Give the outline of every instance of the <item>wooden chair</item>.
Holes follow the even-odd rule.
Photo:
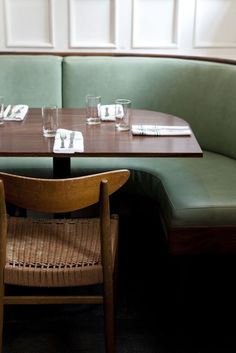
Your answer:
[[[118,170],[87,176],[64,179],[42,179],[19,176],[0,172],[0,328],[0,343],[2,348],[3,314],[5,304],[60,304],[64,303],[103,304],[104,310],[105,345],[107,353],[115,353],[114,330],[114,301],[113,297],[114,285],[114,272],[117,252],[118,230],[118,215],[110,216],[109,203],[109,195],[119,189],[129,179],[129,170]],[[66,296],[21,296],[5,295],[5,284],[34,287],[56,287],[85,286],[99,283],[103,283],[103,295],[81,296],[76,295]],[[71,212],[99,202],[100,210],[100,218],[92,218],[40,219],[7,216],[5,201],[22,208],[53,214]]]

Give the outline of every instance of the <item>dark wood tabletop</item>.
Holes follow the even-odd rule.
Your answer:
[[[54,138],[47,138],[43,136],[42,131],[41,109],[29,109],[29,110],[24,120],[20,122],[16,121],[10,122],[6,122],[0,126],[0,156],[33,156],[38,157],[42,156],[61,157],[69,157],[73,156],[84,157],[100,157],[105,156],[110,157],[114,156],[149,157],[153,156],[186,157],[202,157],[202,151],[194,135],[189,136],[163,137],[141,136],[132,136],[131,131],[116,131],[114,122],[103,122],[99,125],[86,125],[85,109],[59,109],[59,126],[62,128],[81,131],[84,138],[84,153],[68,154],[57,154],[53,153]],[[174,116],[157,112],[144,110],[133,110],[132,115],[132,124],[182,125],[188,124],[183,120]]]

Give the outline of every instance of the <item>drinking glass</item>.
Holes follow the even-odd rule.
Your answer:
[[[115,101],[116,121],[116,126],[117,130],[122,131],[126,131],[130,129],[131,108],[131,100],[127,99],[118,99]]]
[[[86,111],[87,123],[95,125],[96,124],[100,124],[101,122],[100,110],[101,106],[101,97],[99,96],[91,95],[87,95],[86,98]]]
[[[42,117],[43,131],[43,135],[46,137],[53,137],[57,134],[56,133],[58,126],[58,110],[57,106],[43,106],[42,109]]]

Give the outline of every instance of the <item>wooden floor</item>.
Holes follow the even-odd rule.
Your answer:
[[[132,213],[123,208],[121,215],[117,319],[117,353],[236,353],[236,301],[235,278],[236,260],[234,256],[230,257],[226,256],[218,257],[211,256],[175,258],[169,257],[166,253],[162,231],[156,232],[160,225],[156,216],[149,217],[138,207],[142,214]],[[102,309],[98,306],[19,306],[7,307],[5,313],[4,353],[104,353]]]

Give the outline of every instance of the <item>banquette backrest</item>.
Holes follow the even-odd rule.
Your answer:
[[[101,95],[103,104],[113,103],[116,98],[130,98],[134,108],[148,109],[173,114],[186,120],[191,126],[202,148],[213,152],[217,152],[231,157],[236,158],[235,138],[236,130],[236,66],[231,63],[227,63],[175,58],[138,57],[74,56],[64,57],[63,66],[63,106],[68,107],[80,107],[84,106],[85,95],[89,93]]]
[[[58,105],[58,107],[62,107],[62,92],[61,88],[62,84],[62,57],[58,56],[40,55],[19,55],[0,55],[0,95],[4,96],[5,104],[26,104],[32,107],[40,107],[45,104],[45,105],[49,104]]]

